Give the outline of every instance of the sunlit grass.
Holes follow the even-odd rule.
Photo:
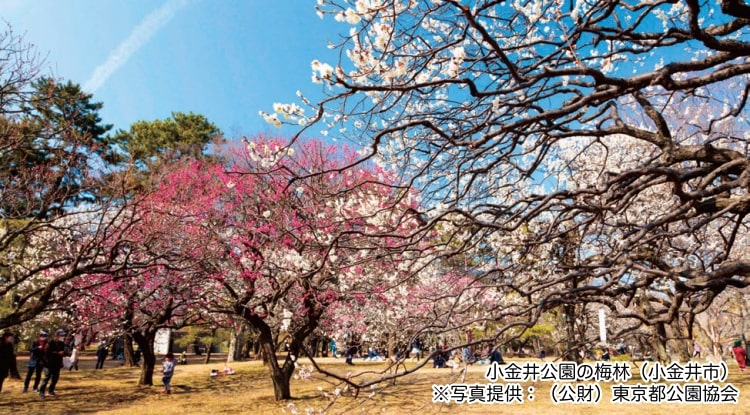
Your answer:
[[[82,370],[77,372],[63,371],[57,390],[59,396],[42,400],[34,393],[21,394],[22,382],[7,379],[0,397],[0,407],[13,414],[152,414],[156,415],[179,414],[292,414],[295,410],[302,414],[327,408],[330,414],[368,413],[405,414],[443,413],[448,414],[518,414],[520,410],[530,414],[615,414],[631,415],[698,413],[702,415],[746,414],[750,405],[750,374],[738,372],[733,362],[728,362],[731,369],[728,381],[740,390],[739,404],[708,405],[704,404],[652,404],[622,405],[609,403],[608,385],[604,384],[605,394],[600,404],[572,405],[558,405],[551,402],[549,395],[551,382],[538,382],[533,385],[535,400],[513,405],[451,404],[432,404],[432,385],[460,382],[460,372],[447,369],[424,369],[409,377],[398,379],[395,385],[381,385],[361,391],[356,399],[336,381],[316,373],[308,380],[292,380],[292,401],[276,402],[266,368],[258,361],[232,363],[235,374],[209,378],[211,369],[224,369],[221,361],[205,365],[195,359],[191,364],[178,366],[173,381],[173,394],[161,395],[160,375],[154,375],[154,387],[137,387],[139,369],[119,367],[108,361],[109,368],[94,372],[92,362],[84,361]],[[343,360],[323,359],[322,367],[342,375],[368,373],[362,376],[372,377],[374,372],[384,369],[386,364],[357,362],[352,368],[343,364]],[[463,383],[489,383],[484,377],[485,366],[472,366]],[[340,395],[329,408],[337,388],[341,389]],[[531,384],[527,382],[524,386],[526,392]]]

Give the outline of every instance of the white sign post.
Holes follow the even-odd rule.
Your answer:
[[[171,335],[171,330],[164,328],[157,331],[154,342],[154,353],[157,355],[164,355],[169,352],[170,341]]]

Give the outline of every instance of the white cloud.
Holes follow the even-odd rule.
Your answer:
[[[187,5],[189,0],[168,0],[166,3],[146,16],[137,27],[135,27],[129,36],[123,41],[119,45],[109,56],[105,62],[97,67],[89,79],[84,83],[83,90],[92,93],[102,86],[113,73],[121,66],[126,63],[128,59],[144,45],[148,42],[153,35],[162,27],[169,22],[180,9]]]

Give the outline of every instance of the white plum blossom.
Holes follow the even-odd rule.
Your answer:
[[[277,128],[280,128],[282,124],[280,120],[278,119],[277,114],[269,114],[261,110],[259,113],[265,120],[267,122],[273,125]]]
[[[323,80],[330,80],[332,75],[334,71],[333,67],[329,64],[323,63],[317,60],[313,60],[311,63],[311,67],[313,71],[312,80],[316,83],[322,83]]]
[[[451,77],[457,77],[460,67],[464,60],[466,55],[464,47],[456,47],[451,51],[452,57],[449,64],[447,73]]]
[[[374,32],[376,38],[373,46],[378,50],[385,50],[387,45],[391,38],[393,29],[390,25],[384,23],[374,24],[372,31]]]
[[[358,0],[355,5],[357,13],[364,15],[369,15],[383,6],[383,0]]]
[[[341,22],[346,22],[352,25],[358,24],[362,20],[358,13],[350,8],[348,8],[345,10],[340,12],[335,15],[335,20]]]
[[[345,12],[345,18],[346,22],[353,25],[358,24],[361,20],[360,16],[353,10],[348,8]]]

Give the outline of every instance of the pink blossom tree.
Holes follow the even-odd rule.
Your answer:
[[[295,357],[303,353],[303,344],[326,317],[330,307],[340,301],[372,292],[374,286],[388,280],[395,285],[403,274],[396,266],[401,260],[390,255],[390,249],[411,237],[408,230],[415,227],[413,213],[416,198],[406,189],[393,191],[394,179],[383,170],[374,167],[310,178],[303,177],[311,170],[350,161],[353,155],[319,143],[309,143],[291,150],[281,141],[261,137],[236,154],[229,169],[198,162],[182,167],[166,177],[155,192],[142,205],[142,221],[138,228],[139,246],[159,264],[159,269],[201,287],[203,294],[192,302],[202,309],[243,319],[256,332],[274,384],[277,400],[290,397],[289,382],[295,367]],[[290,353],[281,365],[274,357],[283,338],[290,341]],[[153,279],[157,273],[149,271],[148,278]],[[354,187],[356,192],[341,191]]]
[[[406,188],[393,188],[397,183],[390,173],[371,165],[344,172],[336,172],[335,167],[351,161],[355,155],[315,141],[290,148],[282,141],[260,137],[235,155],[235,163],[221,179],[227,195],[219,203],[224,216],[228,257],[224,260],[221,273],[216,277],[222,286],[222,294],[215,305],[242,317],[257,334],[261,349],[267,360],[277,400],[290,398],[289,382],[295,368],[295,360],[303,351],[304,343],[327,318],[335,305],[358,297],[372,295],[380,285],[401,283],[409,275],[398,268],[409,256],[392,256],[392,249],[415,237],[412,233],[417,221],[413,213],[417,198]],[[289,353],[281,364],[276,360],[275,354],[284,338],[290,342]],[[307,173],[321,168],[332,169],[330,174],[306,178]]]
[[[111,335],[124,335],[127,349],[134,340],[142,350],[144,362],[139,384],[151,385],[155,365],[154,340],[159,329],[178,329],[187,325],[218,324],[206,311],[206,298],[210,296],[213,285],[210,275],[216,271],[204,259],[216,244],[212,245],[210,231],[206,224],[212,223],[209,208],[216,195],[199,191],[201,183],[195,181],[197,165],[185,165],[166,177],[155,191],[145,196],[131,206],[135,220],[131,223],[123,223],[122,239],[114,242],[121,245],[123,240],[128,242],[120,254],[126,265],[118,272],[89,274],[72,282],[71,287],[74,293],[76,321],[83,327],[91,327]]]

